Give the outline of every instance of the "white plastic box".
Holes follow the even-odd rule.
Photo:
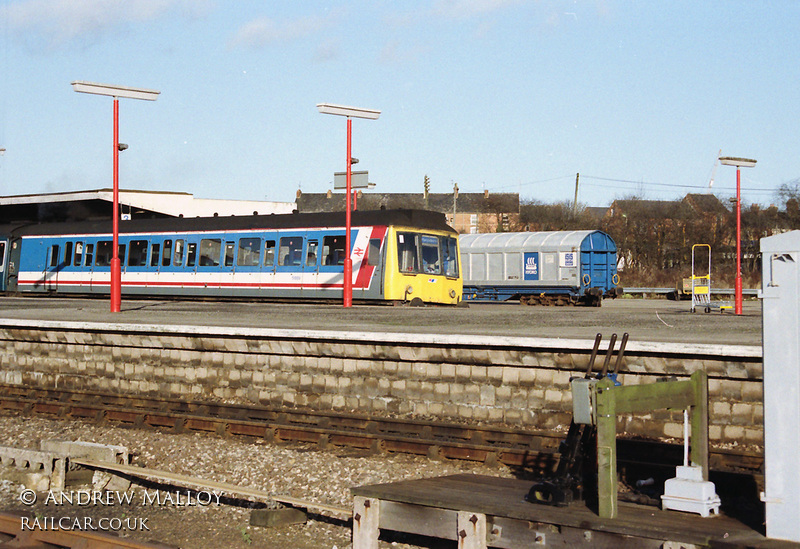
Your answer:
[[[668,479],[665,483],[665,489],[662,498],[662,508],[697,513],[704,517],[709,517],[710,513],[719,514],[720,499],[715,492],[715,486],[713,482],[703,480],[702,467],[692,466],[677,466],[676,471],[676,478]]]

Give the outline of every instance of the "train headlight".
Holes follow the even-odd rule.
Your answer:
[[[412,294],[413,292],[413,287],[410,285],[408,285],[405,290],[406,294]]]
[[[455,298],[456,296],[456,291],[454,289],[450,289],[449,294],[449,295],[451,298]]]

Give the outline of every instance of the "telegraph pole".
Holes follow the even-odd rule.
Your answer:
[[[572,208],[573,212],[573,217],[576,215],[577,209],[578,192],[579,184],[579,173],[576,173],[575,191],[574,195],[574,199]]]

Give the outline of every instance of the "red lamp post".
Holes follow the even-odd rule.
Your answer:
[[[736,166],[736,266],[735,291],[735,314],[740,315],[743,313],[743,306],[741,268],[741,198],[740,167],[754,167],[757,160],[735,157],[719,157],[720,164]]]
[[[346,226],[343,293],[343,308],[352,307],[352,261],[350,252],[351,248],[351,217],[352,165],[354,161],[351,152],[352,117],[376,120],[382,111],[322,103],[316,106],[320,113],[343,116],[347,116],[346,175],[346,199],[345,218]]]
[[[121,150],[119,140],[119,97],[153,101],[157,99],[160,91],[92,83],[80,81],[75,81],[71,83],[75,92],[109,96],[113,96],[113,196],[112,219],[112,256],[110,268],[110,312],[120,312],[121,304],[121,267],[118,250],[119,232],[119,151]]]

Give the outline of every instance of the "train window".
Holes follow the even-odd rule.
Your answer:
[[[5,256],[6,242],[4,241],[0,241],[0,272],[4,272],[5,260]]]
[[[148,241],[144,240],[135,240],[130,242],[129,247],[128,261],[127,266],[145,266],[147,263]]]
[[[154,243],[151,248],[150,261],[150,267],[158,267],[160,255],[160,244]]]
[[[86,244],[85,253],[85,264],[86,266],[90,266],[92,265],[94,249],[94,244],[88,243]]]
[[[440,253],[439,240],[438,236],[428,235],[420,235],[422,258],[423,272],[430,274],[442,274]]]
[[[258,266],[260,259],[261,238],[243,238],[238,241],[238,249],[237,266]]]
[[[50,247],[50,256],[48,262],[49,267],[56,267],[58,264],[58,259],[60,251],[60,247],[58,245],[54,245]]]
[[[172,239],[164,240],[162,255],[162,266],[169,266],[172,254]]]
[[[457,238],[447,237],[442,239],[442,251],[444,270],[444,274],[449,277],[459,277],[458,263]]]
[[[183,266],[184,244],[184,239],[176,239],[174,245],[174,251],[173,266]]]
[[[306,266],[313,266],[317,264],[317,256],[318,240],[309,240],[308,242],[306,258]]]
[[[64,253],[63,265],[66,266],[70,264],[70,259],[72,258],[73,246],[73,242],[65,242]]]
[[[412,233],[397,233],[398,264],[400,272],[418,272],[418,267],[417,242],[416,236]]]
[[[323,240],[323,246],[322,253],[325,265],[343,265],[344,261],[345,241],[345,235],[336,235],[334,236],[325,236]]]
[[[370,266],[375,266],[379,265],[380,254],[381,240],[379,239],[370,239],[367,257],[367,264]]]
[[[221,239],[202,239],[200,245],[200,266],[218,266],[219,264],[221,253]]]
[[[81,266],[83,258],[83,246],[84,246],[83,242],[76,242],[73,263],[74,266]]]
[[[197,256],[197,243],[187,243],[187,258],[186,265],[189,267],[194,267],[196,262]]]
[[[266,240],[265,245],[264,266],[274,266],[275,262],[275,241],[271,240]]]
[[[235,244],[232,242],[226,242],[225,249],[225,267],[229,267],[233,266],[234,262]]]
[[[96,252],[95,263],[96,266],[110,266],[112,253],[112,241],[99,241],[97,244],[97,248]]]
[[[301,259],[303,243],[303,237],[281,237],[279,243],[280,243],[278,261],[279,266],[290,266],[301,265]]]
[[[125,262],[125,257],[126,245],[122,244],[118,244],[118,257],[120,261],[120,265],[123,265]]]

